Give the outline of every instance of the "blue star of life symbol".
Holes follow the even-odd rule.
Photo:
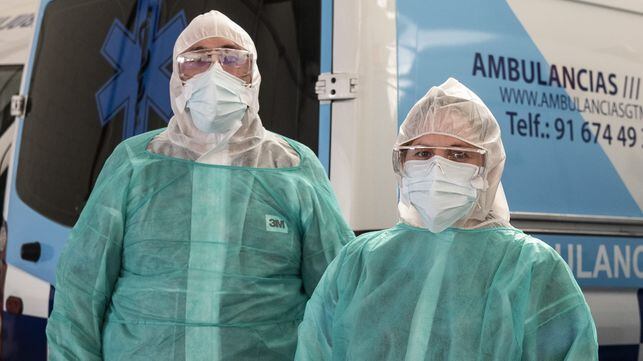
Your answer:
[[[151,108],[167,122],[172,114],[169,95],[169,81],[171,73],[168,68],[172,61],[173,44],[186,25],[185,13],[181,11],[170,20],[162,29],[157,29],[162,0],[140,0],[137,4],[136,19],[132,33],[117,19],[113,22],[100,52],[117,72],[115,73],[96,94],[100,122],[103,127],[120,111],[124,111],[123,139],[147,131],[149,113]]]

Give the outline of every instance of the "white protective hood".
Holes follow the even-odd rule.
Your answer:
[[[185,28],[176,41],[173,52],[173,70],[170,82],[170,92],[171,104],[174,114],[168,125],[167,129],[152,140],[148,148],[153,152],[175,157],[213,164],[268,168],[290,167],[299,163],[299,157],[283,138],[264,129],[258,114],[259,110],[259,91],[261,78],[257,65],[257,52],[254,44],[248,33],[222,13],[214,10],[198,16]],[[221,37],[232,41],[253,54],[253,62],[252,79],[248,94],[248,108],[242,120],[241,127],[225,133],[212,134],[203,132],[195,127],[189,113],[184,110],[185,101],[184,86],[178,75],[177,56],[201,40],[213,37]]]
[[[396,142],[396,146],[409,144],[415,139],[427,134],[439,134],[452,136],[487,151],[483,168],[483,177],[485,181],[485,188],[478,191],[477,203],[468,216],[455,223],[453,227],[466,228],[474,228],[509,225],[509,210],[505,195],[500,181],[506,157],[500,134],[500,127],[492,113],[478,96],[454,78],[449,78],[446,82],[429,90],[427,94],[414,105],[401,125]],[[405,222],[415,226],[423,227],[419,215],[412,205],[399,202],[400,218]],[[398,188],[402,180],[398,179]]]

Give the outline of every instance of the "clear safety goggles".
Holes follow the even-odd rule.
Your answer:
[[[411,146],[398,146],[393,149],[393,165],[395,173],[402,175],[404,174],[404,162],[411,160],[428,160],[435,156],[440,156],[444,158],[455,162],[472,164],[477,165],[484,166],[484,158],[487,150],[472,148],[450,147],[430,146],[415,145]]]
[[[184,81],[209,70],[214,64],[219,63],[224,71],[239,78],[246,77],[252,73],[252,66],[253,54],[247,51],[239,49],[219,48],[214,48],[210,49],[200,49],[183,53],[177,56],[177,61],[180,80]]]

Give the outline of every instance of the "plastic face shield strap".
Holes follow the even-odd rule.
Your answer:
[[[428,160],[437,155],[449,160],[460,163],[467,163],[483,167],[486,150],[471,148],[426,146],[419,145],[417,146],[399,146],[394,148],[393,157],[393,164],[396,174],[404,175],[404,162],[411,160]]]
[[[253,61],[252,53],[244,50],[223,48],[216,48],[212,49],[202,49],[183,53],[177,56],[177,61],[180,80],[185,81],[197,75],[208,71],[215,63],[219,63],[224,71],[239,78],[242,78],[252,73],[252,65]]]

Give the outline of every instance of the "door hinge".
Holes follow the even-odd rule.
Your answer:
[[[328,103],[332,101],[353,99],[357,97],[359,83],[357,74],[347,73],[323,73],[318,76],[318,79],[315,85],[315,90],[318,96],[319,101],[323,103]]]

